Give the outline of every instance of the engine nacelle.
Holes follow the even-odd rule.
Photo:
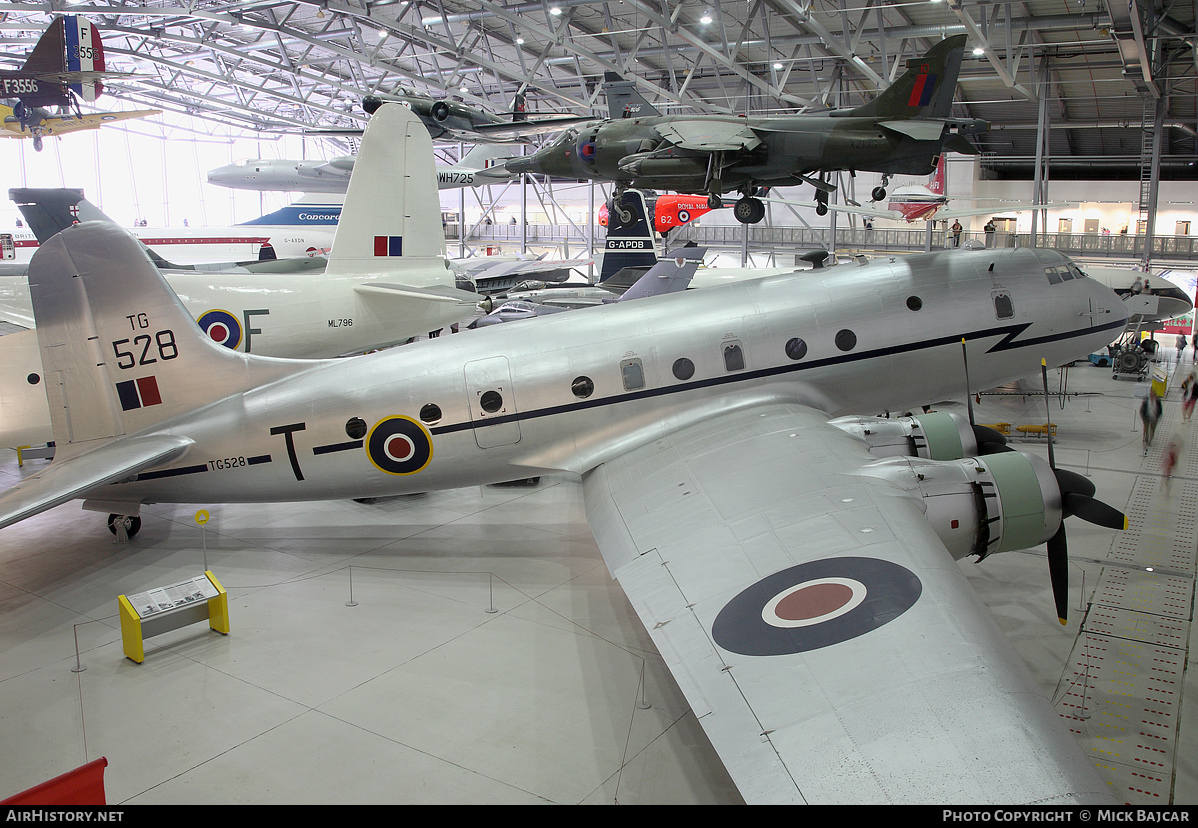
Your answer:
[[[860,473],[885,479],[912,493],[918,493],[927,519],[950,553],[958,560],[972,554],[982,558],[995,553],[1033,547],[1045,542],[1055,534],[1063,517],[1061,495],[1055,474],[1045,461],[1035,456],[1009,451],[983,457],[946,461],[925,460],[921,458],[892,458],[865,466]]]
[[[933,412],[909,417],[891,418],[869,417],[843,417],[829,421],[835,426],[865,442],[873,454],[880,457],[906,456],[919,457],[935,460],[950,460],[976,456],[979,452],[974,431],[966,419],[957,414],[945,412]]]

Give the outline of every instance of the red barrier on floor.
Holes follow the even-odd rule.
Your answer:
[[[48,805],[71,806],[87,806],[106,805],[104,786],[104,769],[108,763],[104,756],[85,765],[28,789],[0,802],[0,806],[44,806]]]

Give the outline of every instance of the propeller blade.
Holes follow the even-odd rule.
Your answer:
[[[1053,469],[1061,494],[1070,493],[1079,494],[1092,498],[1096,492],[1096,486],[1090,479],[1078,473],[1065,469],[1057,469]]]
[[[976,427],[973,408],[972,395],[970,388],[967,353],[966,346],[966,341],[963,336],[961,341],[967,404],[968,417],[970,425]]]
[[[1112,529],[1125,530],[1128,525],[1128,520],[1124,513],[1096,499],[1079,493],[1068,492],[1062,494],[1063,503],[1066,514],[1076,516],[1090,523]]]
[[[1047,544],[1047,553],[1050,577],[1058,619],[1063,626],[1067,623],[1068,603],[1068,566],[1066,533],[1063,520],[1057,531]]]
[[[1007,437],[996,430],[983,425],[972,424],[972,429],[980,454],[989,454],[1013,450],[1007,446]]]
[[[1046,406],[1046,424],[1051,423],[1051,413],[1048,401],[1048,385],[1046,364],[1046,360],[1042,358],[1042,376],[1045,402]],[[1050,425],[1046,431],[1048,450],[1048,458],[1050,467],[1056,469],[1051,429]]]

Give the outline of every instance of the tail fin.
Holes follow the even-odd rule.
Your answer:
[[[35,45],[22,66],[22,72],[51,74],[65,72],[68,68],[66,57],[67,29],[65,16],[59,16],[54,19]]]
[[[53,236],[78,223],[92,221],[113,222],[105,213],[85,198],[83,189],[65,188],[14,188],[9,190],[9,198],[16,203],[40,245],[44,245]],[[173,270],[195,270],[194,265],[181,265],[168,261],[151,248],[145,247],[146,253],[159,268]]]
[[[943,153],[939,157],[927,188],[935,195],[945,195],[946,191],[946,158]]]
[[[67,228],[40,247],[30,262],[28,276],[58,459],[67,459],[127,433],[132,434],[213,401],[242,392],[294,370],[294,363],[241,354],[216,344],[202,332],[132,234],[110,223],[90,222]]]
[[[513,116],[512,120],[516,123],[525,121],[527,119],[526,108],[526,92],[523,88],[515,94],[513,105]]]
[[[604,92],[607,99],[609,110],[609,118],[616,119],[627,117],[645,117],[662,114],[654,107],[637,91],[635,82],[624,79],[614,72],[606,71],[604,78]]]
[[[967,35],[957,35],[947,38],[934,46],[922,57],[908,61],[906,72],[873,100],[851,111],[847,114],[854,117],[901,118],[949,118]]]
[[[66,17],[60,16],[54,19],[35,45],[22,66],[21,73],[37,76],[60,76],[68,70],[66,44]],[[32,90],[21,93],[18,97],[25,107],[66,105],[71,103],[70,89],[60,81],[38,78]]]
[[[647,269],[657,263],[656,245],[643,194],[636,190],[627,190],[622,194],[620,205],[609,205],[608,230],[598,284],[603,284],[625,268],[636,268]]]
[[[446,265],[446,253],[432,143],[427,127],[407,108],[397,104],[384,104],[374,113],[365,131],[348,188],[327,270],[338,275],[413,274],[404,280],[407,285],[439,284],[453,277]],[[421,270],[437,276],[420,276]]]
[[[67,68],[69,72],[105,72],[105,64],[103,47],[99,32],[90,22],[77,15],[68,15],[63,18],[65,31]],[[103,85],[99,78],[69,85],[73,92],[84,101],[93,102],[103,93]]]

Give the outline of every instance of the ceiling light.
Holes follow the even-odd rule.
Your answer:
[[[515,41],[517,45],[523,45],[525,41],[522,37],[517,37]]]
[[[556,16],[561,15],[562,11],[560,7],[552,7],[550,10],[550,14]]]
[[[703,15],[700,19],[700,23],[704,25],[708,25],[712,22],[712,18],[709,12]]]
[[[777,62],[773,64],[773,69],[775,70],[779,70],[783,69],[783,65],[781,62]]]
[[[973,49],[973,55],[979,57],[984,55],[985,51],[982,47],[978,46]]]

